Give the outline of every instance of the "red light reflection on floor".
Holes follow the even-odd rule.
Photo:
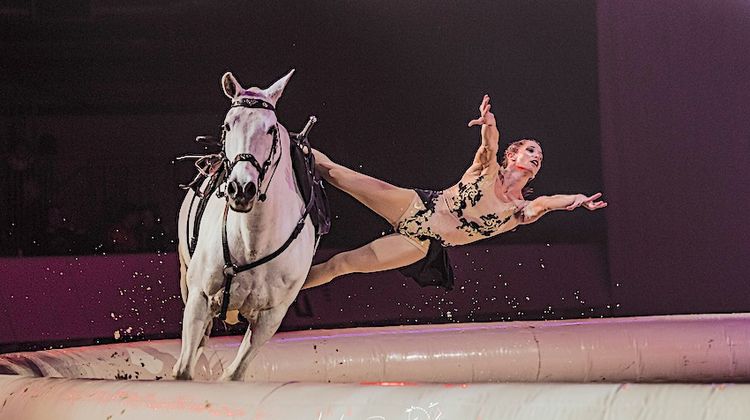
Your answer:
[[[415,382],[360,382],[360,385],[369,386],[378,386],[393,387],[416,386],[420,385],[419,383]]]

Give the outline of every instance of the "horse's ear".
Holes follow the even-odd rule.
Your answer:
[[[282,94],[284,89],[295,70],[291,69],[287,74],[265,90],[264,92],[272,101],[275,104],[278,100]]]
[[[233,99],[240,95],[244,90],[236,79],[231,72],[226,72],[222,77],[221,82],[223,90],[226,96]]]

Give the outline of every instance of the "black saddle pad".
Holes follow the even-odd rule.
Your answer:
[[[316,235],[321,236],[327,234],[330,230],[331,221],[329,205],[322,180],[315,172],[314,157],[312,153],[305,154],[305,150],[310,151],[311,149],[306,136],[300,139],[291,137],[291,158],[296,181],[304,200],[307,204],[311,198],[314,202],[310,214],[312,222],[316,229]]]

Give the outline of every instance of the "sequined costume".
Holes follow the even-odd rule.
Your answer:
[[[503,233],[516,227],[518,223],[513,216],[519,210],[516,205],[502,201],[495,196],[494,188],[497,177],[481,175],[472,180],[463,180],[456,185],[443,191],[416,190],[415,198],[394,227],[397,232],[405,236],[417,247],[427,253],[425,259],[399,270],[404,274],[415,279],[421,285],[435,285],[451,289],[453,282],[453,275],[444,247],[466,244]]]
[[[505,232],[518,225],[512,215],[519,210],[516,205],[499,200],[494,193],[494,184],[497,178],[491,179],[483,174],[470,182],[460,182],[455,186],[440,192],[433,192],[431,198],[432,206],[425,206],[422,200],[417,196],[401,217],[395,227],[397,232],[413,240],[417,246],[423,249],[428,245],[423,242],[431,238],[437,240],[444,246],[462,245]]]

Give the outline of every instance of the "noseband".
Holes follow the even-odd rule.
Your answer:
[[[226,134],[230,130],[229,125],[225,123],[222,127],[221,140],[222,151],[221,153],[223,165],[226,169],[224,183],[226,183],[230,174],[237,163],[242,162],[249,162],[258,172],[258,191],[260,191],[264,179],[270,167],[273,163],[273,171],[264,191],[260,193],[258,200],[263,202],[267,198],[266,193],[270,185],[271,179],[275,173],[281,158],[282,153],[278,153],[278,157],[274,163],[273,158],[277,150],[281,148],[281,144],[279,140],[279,132],[278,123],[270,130],[273,137],[271,149],[267,158],[261,165],[252,153],[241,153],[237,155],[230,161],[226,155]],[[264,109],[275,112],[274,106],[267,102],[257,98],[249,98],[245,97],[233,101],[231,107],[233,108],[238,107]]]

